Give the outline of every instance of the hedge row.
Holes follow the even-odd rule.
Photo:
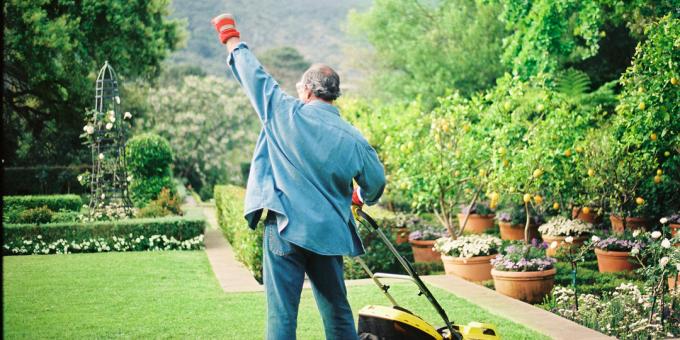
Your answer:
[[[78,194],[89,192],[89,187],[85,187],[80,184],[77,179],[78,175],[86,171],[90,170],[91,166],[84,164],[83,165],[67,166],[47,166],[25,167],[9,167],[5,168],[4,178],[2,182],[2,195],[23,195],[46,194],[63,194],[67,193]]]
[[[214,189],[214,197],[218,215],[218,223],[223,233],[233,248],[237,259],[245,265],[252,273],[256,280],[262,283],[262,237],[264,228],[262,220],[259,224],[258,228],[254,231],[249,228],[246,221],[243,216],[243,207],[245,195],[245,189],[240,187],[227,185],[217,185]]]
[[[29,253],[36,253],[32,248],[41,244],[45,245],[76,244],[81,245],[93,243],[101,243],[105,251],[118,250],[122,249],[105,249],[113,247],[117,244],[121,246],[129,245],[125,250],[170,249],[195,249],[194,245],[201,247],[205,225],[205,220],[201,218],[171,217],[164,218],[134,219],[115,221],[64,223],[50,223],[41,225],[29,224],[5,224],[3,228],[4,238],[3,253],[8,254],[26,253],[22,251],[12,251],[22,247],[29,250]],[[141,242],[152,238],[158,242]],[[138,244],[134,245],[135,239]],[[189,243],[193,246],[188,248]]]
[[[236,258],[244,264],[253,274],[257,281],[262,282],[262,242],[263,226],[261,221],[255,231],[251,230],[243,217],[243,205],[245,193],[245,188],[233,186],[216,186],[214,195],[218,213],[218,220],[221,230],[234,249]],[[373,233],[367,228],[360,226],[359,233],[367,253],[361,257],[372,271],[377,272],[403,273],[402,267],[384,243]],[[395,245],[395,235],[391,231],[393,226],[401,226],[406,219],[378,207],[368,207],[367,211],[382,227]],[[354,259],[346,257],[344,263],[345,279],[366,278],[367,274]],[[421,265],[417,264],[416,269],[422,274],[442,269],[440,264],[428,265],[430,264]],[[410,261],[412,261],[412,253],[410,245],[406,244],[397,245],[398,251]]]
[[[62,210],[74,211],[79,212],[83,204],[81,197],[77,195],[67,194],[69,195],[38,195],[16,196],[7,196],[3,197],[4,203],[3,211],[13,210],[18,211],[46,206],[51,210],[56,212]]]

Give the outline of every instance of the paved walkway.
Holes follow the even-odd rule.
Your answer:
[[[425,282],[432,286],[436,286],[485,309],[492,313],[528,327],[554,339],[614,339],[560,317],[542,309],[502,295],[490,289],[461,279],[454,276],[438,275],[422,276]],[[239,292],[258,292],[263,291],[263,287],[253,277],[249,270],[236,260],[231,247],[222,234],[217,223],[215,206],[200,204],[208,223],[205,236],[206,252],[213,270],[223,290],[228,293]],[[370,285],[374,284],[371,279],[346,280],[347,286]],[[396,280],[380,280],[385,283],[394,283]],[[304,287],[310,289],[310,283],[306,281]],[[185,202],[195,206],[196,202]]]

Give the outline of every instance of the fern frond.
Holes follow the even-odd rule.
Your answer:
[[[590,88],[591,82],[589,77],[584,72],[572,69],[570,69],[565,71],[562,75],[558,77],[557,82],[557,91],[567,96],[572,98],[579,97],[585,94]]]

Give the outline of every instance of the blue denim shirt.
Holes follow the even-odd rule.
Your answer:
[[[385,184],[384,170],[374,150],[357,130],[341,118],[337,107],[322,101],[313,101],[307,104],[296,98],[286,94],[266,71],[244,43],[240,43],[228,57],[227,62],[233,74],[248,96],[262,124],[252,160],[247,186],[244,214],[251,228],[255,228],[265,208],[276,213],[278,229],[283,239],[320,255],[344,255],[355,256],[365,253],[351,212],[352,180],[356,181],[366,204],[375,204],[382,194]]]

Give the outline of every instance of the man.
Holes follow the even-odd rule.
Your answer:
[[[309,277],[317,305],[322,317],[327,339],[357,339],[352,312],[347,300],[343,276],[343,256],[358,256],[364,252],[350,208],[352,203],[357,205],[377,203],[385,185],[384,170],[374,150],[356,129],[343,120],[333,103],[341,93],[339,76],[329,66],[316,64],[306,71],[297,85],[298,98],[287,95],[264,69],[245,44],[241,40],[232,15],[223,14],[212,20],[229,54],[227,62],[234,76],[244,89],[260,119],[262,127],[255,149],[248,181],[245,205],[245,216],[251,228],[255,228],[265,208],[268,212],[265,222],[263,246],[263,272],[267,303],[267,339],[295,339],[298,307],[305,274]],[[361,188],[353,191],[353,179]]]

